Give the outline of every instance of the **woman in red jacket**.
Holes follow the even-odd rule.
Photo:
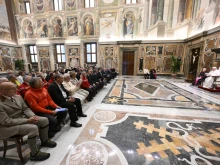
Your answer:
[[[43,83],[41,79],[42,78],[32,78],[29,82],[30,89],[27,91],[24,98],[26,102],[35,114],[39,115],[37,116],[47,117],[49,121],[49,129],[48,134],[49,132],[49,137],[52,137],[56,134],[54,133],[60,131],[60,127],[59,126],[61,122],[65,119],[67,112],[68,111],[63,111],[61,112],[53,111],[57,108],[62,108],[60,107],[54,103],[46,89],[43,86],[42,88]],[[57,116],[57,118],[54,117]]]
[[[92,85],[90,85],[86,76],[87,76],[87,74],[84,70],[81,74],[83,74],[81,76],[82,82],[80,87],[85,90],[89,92],[88,99],[88,101],[91,101],[95,95],[96,94],[95,89],[93,89]]]

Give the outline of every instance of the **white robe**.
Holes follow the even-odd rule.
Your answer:
[[[220,74],[219,75],[219,70],[214,70],[216,71],[210,71],[207,76],[210,76],[206,78],[203,84],[203,87],[206,88],[212,88],[214,80],[214,77],[211,76],[219,76]]]

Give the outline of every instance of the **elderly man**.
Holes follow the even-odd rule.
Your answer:
[[[26,93],[24,98],[27,103],[33,112],[39,116],[40,116],[48,118],[49,122],[49,129],[48,134],[51,139],[55,134],[56,132],[60,131],[60,127],[59,127],[61,123],[65,118],[67,113],[66,111],[59,111],[61,112],[53,111],[57,108],[62,108],[60,107],[54,103],[49,94],[45,88],[43,88],[43,83],[41,79],[42,78],[32,78],[29,82],[30,88],[27,93]],[[57,116],[57,118],[54,117]]]
[[[4,77],[0,77],[0,84],[3,82],[8,82],[8,79]]]
[[[212,76],[220,76],[220,74],[216,67],[213,67],[212,70],[213,71],[211,71],[207,74],[206,75],[207,77],[204,82],[203,85],[204,88],[212,88],[214,80],[214,77]]]
[[[78,120],[77,115],[81,117],[85,117],[88,115],[83,114],[80,99],[74,98],[70,96],[69,97],[69,92],[66,90],[62,84],[63,82],[63,75],[59,74],[58,74],[56,75],[55,76],[55,82],[49,85],[48,90],[49,93],[55,103],[60,106],[64,108],[67,108],[68,110],[71,122],[70,125],[72,127],[81,127],[82,125],[76,122]],[[75,107],[76,105],[76,109]]]
[[[35,116],[35,115],[26,105],[21,96],[16,95],[16,88],[14,84],[10,82],[4,82],[0,84],[0,94],[1,92],[0,100],[0,138],[5,139],[3,138],[8,138],[15,135],[23,135],[23,136],[27,135],[28,137],[27,142],[31,152],[30,159],[33,160],[40,161],[48,159],[50,155],[49,153],[45,153],[38,150],[37,143],[36,144],[37,137],[39,134],[41,141],[41,146],[49,147],[52,148],[56,146],[56,143],[48,139],[48,120],[47,118]]]
[[[29,82],[32,77],[27,75],[24,76],[24,81],[18,88],[18,90],[21,96],[24,98],[26,92],[28,91],[29,87]]]

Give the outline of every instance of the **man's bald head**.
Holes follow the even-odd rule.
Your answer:
[[[16,89],[15,85],[11,82],[2,82],[0,85],[0,93],[6,96],[11,97],[15,95],[16,95]]]
[[[8,82],[8,79],[4,77],[0,77],[0,84],[4,82]]]

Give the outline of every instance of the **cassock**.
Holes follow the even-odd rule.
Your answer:
[[[220,76],[220,71],[215,68],[213,68],[213,70],[208,73],[207,76],[208,76],[205,80],[203,84],[203,87],[206,88],[212,88],[214,80],[214,77],[211,76]]]

